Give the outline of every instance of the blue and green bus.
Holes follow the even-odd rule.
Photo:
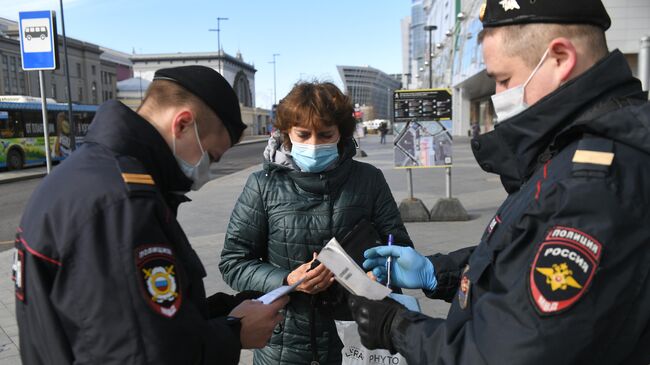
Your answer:
[[[43,120],[40,99],[28,97],[14,97],[6,101],[9,98],[0,98],[0,168],[11,170],[15,170],[32,165],[41,165],[46,163],[44,136],[43,131]],[[47,114],[50,145],[50,155],[53,161],[60,161],[66,158],[71,152],[71,129],[68,116],[68,105],[63,103],[47,102]],[[81,105],[73,104],[72,109],[76,127],[74,133],[76,146],[81,144],[98,107],[94,105]]]

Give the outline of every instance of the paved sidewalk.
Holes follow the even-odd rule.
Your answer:
[[[474,161],[467,138],[455,138],[452,194],[460,200],[472,218],[466,222],[445,222],[411,223],[406,225],[417,249],[424,254],[447,252],[477,243],[483,231],[506,195],[497,178],[482,171]],[[203,262],[207,272],[204,282],[208,294],[218,291],[233,292],[222,280],[217,266],[230,213],[249,174],[260,169],[258,165],[221,178],[206,185],[201,191],[191,193],[192,202],[182,205],[179,212],[179,219],[195,249]],[[0,281],[0,364],[19,364],[17,328],[15,318],[13,284],[9,278],[13,250],[0,253],[0,267],[4,267],[4,279]],[[362,140],[361,147],[369,156],[360,160],[375,165],[382,170],[398,203],[407,196],[405,171],[392,169],[392,144],[379,145],[377,135]],[[445,195],[445,169],[417,169],[413,172],[414,184],[414,196],[424,201],[429,210],[438,198]],[[425,299],[421,292],[408,290],[407,293],[418,297],[424,313],[432,316],[445,317],[449,307],[447,303]],[[252,351],[243,350],[240,364],[252,364]],[[260,143],[260,155],[265,146]]]

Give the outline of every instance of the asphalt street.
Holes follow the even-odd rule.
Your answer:
[[[0,252],[13,247],[13,240],[24,209],[34,189],[39,185],[43,178],[40,177],[31,179],[0,184],[0,225]],[[263,142],[237,145],[226,152],[219,163],[214,166],[213,171],[218,177],[225,176],[257,164],[262,163],[262,156],[261,152],[266,144]],[[31,167],[26,170],[34,170],[39,169],[39,167]],[[8,172],[0,172],[2,174]]]

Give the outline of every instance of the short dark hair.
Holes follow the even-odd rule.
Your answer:
[[[288,134],[290,128],[296,126],[319,129],[323,126],[337,126],[341,136],[340,143],[352,136],[356,126],[356,120],[353,115],[354,109],[348,97],[342,93],[337,86],[329,82],[298,82],[292,89],[285,98],[280,101],[277,108],[277,117],[275,126],[284,136],[285,146],[290,146]]]
[[[501,33],[504,52],[509,56],[520,56],[529,67],[534,68],[543,55],[549,43],[555,38],[564,37],[575,43],[576,47],[580,47],[584,54],[595,62],[608,55],[608,49],[604,32],[601,28],[593,25],[584,24],[530,23],[524,24],[484,28],[479,34],[478,41],[480,45],[486,37]]]
[[[144,109],[158,109],[173,106],[187,106],[192,107],[196,114],[196,119],[206,119],[210,115],[216,116],[216,114],[199,98],[181,86],[174,82],[166,80],[153,80],[146,92],[144,99],[137,111],[139,112]]]

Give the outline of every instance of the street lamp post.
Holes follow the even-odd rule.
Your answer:
[[[69,69],[68,53],[67,50],[66,35],[64,18],[63,5],[63,0],[60,0],[60,4],[61,20],[63,36],[63,43],[65,62],[65,70],[67,86],[68,110],[68,117],[70,125],[70,147],[73,152],[76,148],[75,134],[76,132],[76,124],[73,118],[72,109],[71,91],[71,87]]]
[[[268,62],[273,64],[273,73],[274,91],[274,104],[277,104],[276,83],[276,57],[280,55],[281,54],[275,53],[271,56],[273,56],[273,61],[270,61]]]
[[[229,18],[219,17],[218,16],[217,21],[218,25],[216,29],[209,29],[209,31],[216,31],[218,36],[218,51],[219,57],[218,55],[219,69],[219,73],[224,73],[221,69],[221,54],[220,35],[220,21],[223,20],[229,20]]]
[[[432,31],[436,30],[438,26],[432,25],[428,25],[423,28],[428,32],[429,40],[428,56],[429,60],[429,88],[432,88]]]

